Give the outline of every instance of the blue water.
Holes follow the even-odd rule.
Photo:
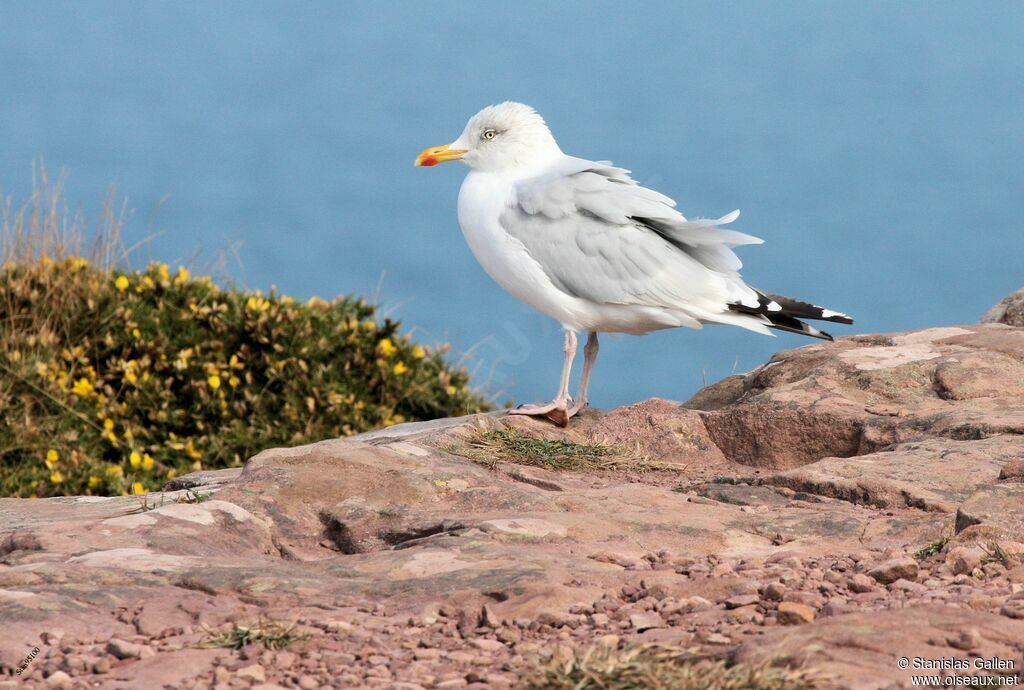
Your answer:
[[[43,155],[51,172],[66,168],[71,202],[93,213],[112,182],[130,201],[129,242],[158,234],[134,259],[202,263],[229,247],[225,273],[241,285],[303,296],[358,293],[374,297],[426,341],[449,340],[476,372],[476,382],[503,400],[547,399],[554,391],[561,360],[558,326],[501,292],[475,263],[456,224],[456,194],[465,169],[455,164],[417,170],[410,163],[422,148],[451,141],[480,106],[510,98],[532,104],[546,117],[565,151],[630,167],[639,180],[675,197],[687,216],[717,216],[741,207],[739,228],[767,239],[765,246],[742,248],[749,283],[852,313],[861,333],[974,322],[987,307],[1024,283],[1024,5],[1019,2],[815,2],[526,3],[8,2],[0,6],[0,190],[18,199],[29,189],[32,159]],[[712,328],[605,339],[594,380],[592,402],[604,407],[654,396],[685,399],[706,381],[753,367],[777,350],[807,343],[796,335],[768,338],[736,329]]]

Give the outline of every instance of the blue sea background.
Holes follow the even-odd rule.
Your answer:
[[[373,298],[424,342],[449,341],[483,388],[498,401],[549,399],[561,366],[559,326],[501,291],[476,264],[456,224],[456,198],[464,167],[413,168],[412,160],[421,149],[453,140],[480,106],[513,98],[533,105],[546,117],[564,151],[629,167],[640,181],[674,197],[688,216],[719,216],[738,207],[744,212],[736,227],[766,239],[766,244],[740,249],[750,284],[850,312],[858,324],[832,329],[837,334],[886,331],[975,322],[988,307],[1024,281],[1024,3],[1015,2],[839,2],[507,3],[131,2],[7,2],[0,7],[0,192],[17,201],[30,193],[32,162],[43,156],[51,175],[67,170],[69,202],[94,219],[110,185],[129,198],[128,244],[156,235],[132,259],[203,265],[218,255],[232,257],[220,270],[239,285],[304,297],[354,293]],[[789,334],[768,338],[737,329],[710,327],[604,339],[592,390],[592,403],[605,408],[655,396],[684,400],[703,385],[809,341]]]

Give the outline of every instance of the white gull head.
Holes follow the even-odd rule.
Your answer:
[[[532,107],[523,104],[510,101],[484,108],[470,119],[461,135],[449,145],[426,149],[416,160],[415,164],[427,166],[450,160],[459,160],[475,170],[491,172],[509,172],[522,168],[530,168],[547,163],[563,155],[559,147],[543,119]]]

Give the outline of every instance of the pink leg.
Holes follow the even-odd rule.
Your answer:
[[[572,408],[569,409],[568,413],[570,417],[574,416],[588,406],[588,392],[589,382],[599,349],[598,336],[597,332],[592,331],[588,335],[588,339],[584,349],[585,356],[579,391],[578,395]]]
[[[569,384],[572,364],[577,350],[577,337],[575,331],[565,328],[564,350],[565,356],[559,390],[554,400],[546,405],[534,404],[526,404],[514,409],[509,410],[509,414],[514,414],[534,416],[545,416],[558,425],[563,427],[567,426],[569,418],[569,405],[572,400],[569,394]]]

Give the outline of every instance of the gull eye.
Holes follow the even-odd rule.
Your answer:
[[[494,139],[497,135],[496,130],[492,129],[485,129],[482,134],[482,138],[486,140],[490,140]]]

